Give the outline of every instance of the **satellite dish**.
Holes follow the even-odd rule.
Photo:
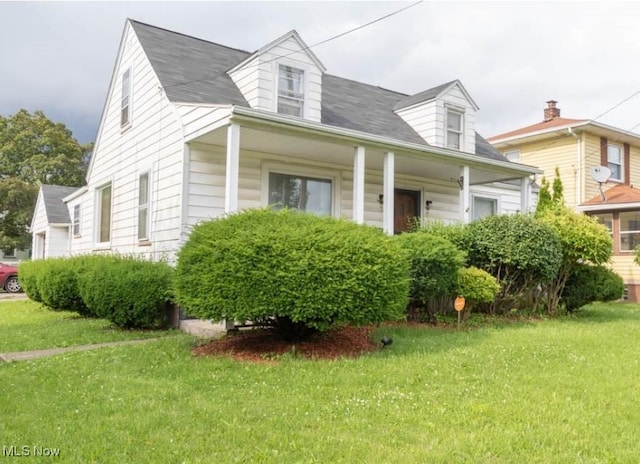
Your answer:
[[[604,166],[593,166],[590,171],[592,178],[597,182],[601,184],[607,182],[611,175],[611,171],[608,167]]]
[[[599,184],[599,188],[603,201],[606,202],[606,197],[602,189],[602,184],[606,182],[610,177],[612,173],[609,167],[603,166],[593,166],[590,171],[592,178]]]

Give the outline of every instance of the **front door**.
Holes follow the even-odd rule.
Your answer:
[[[394,197],[394,233],[397,234],[409,230],[410,225],[416,217],[420,217],[419,205],[420,203],[420,192],[418,191],[396,189]]]

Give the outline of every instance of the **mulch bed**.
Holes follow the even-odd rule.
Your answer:
[[[346,357],[353,358],[378,349],[382,344],[371,341],[370,335],[374,327],[347,327],[335,328],[323,333],[316,334],[306,341],[293,345],[278,338],[270,329],[258,329],[239,332],[194,348],[193,354],[199,356],[230,356],[234,359],[242,361],[267,362],[273,362],[280,356],[287,354],[309,358],[333,360]]]

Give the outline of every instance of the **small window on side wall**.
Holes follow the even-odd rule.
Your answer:
[[[149,177],[149,173],[147,172],[139,176],[138,208],[138,241],[149,241],[149,199],[150,197],[149,192],[150,188]]]
[[[97,207],[96,211],[97,215],[97,234],[96,241],[99,243],[105,243],[110,242],[111,236],[111,216],[112,194],[112,184],[108,184],[96,190],[97,198]]]
[[[73,213],[73,236],[76,237],[80,236],[80,204],[78,204],[74,206]]]
[[[131,122],[131,106],[130,102],[131,92],[131,70],[127,69],[122,76],[122,84],[121,107],[121,127],[127,127]]]
[[[510,161],[519,163],[521,154],[519,149],[514,149],[516,150],[511,150],[504,152],[504,156]]]

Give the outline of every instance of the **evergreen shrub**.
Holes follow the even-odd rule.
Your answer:
[[[408,263],[399,244],[376,228],[341,219],[317,216],[293,210],[252,209],[196,225],[178,256],[175,284],[176,301],[191,315],[205,319],[251,321],[275,327],[285,339],[295,341],[316,330],[325,330],[338,323],[366,324],[401,318],[408,294]]]

